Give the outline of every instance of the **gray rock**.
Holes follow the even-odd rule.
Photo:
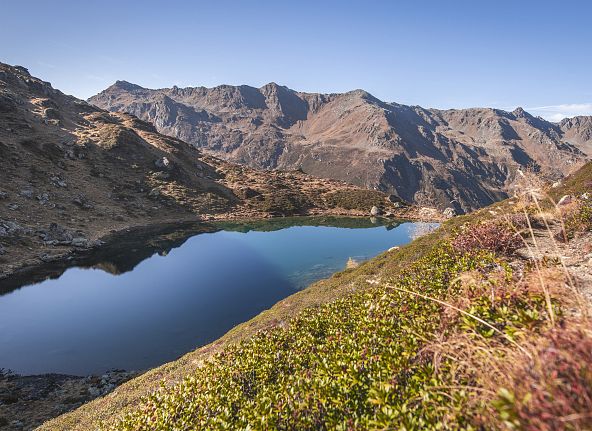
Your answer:
[[[171,163],[167,157],[163,157],[158,159],[154,162],[154,163],[157,168],[159,169],[170,170],[172,167]]]
[[[32,233],[31,229],[22,226],[15,222],[11,221],[6,221],[0,220],[0,237],[12,237],[22,235],[27,235]]]
[[[88,389],[88,394],[94,398],[101,396],[103,393],[101,389],[97,387],[93,386],[90,386]]]
[[[52,176],[50,179],[53,184],[57,187],[65,188],[67,187],[67,183],[62,179],[58,176]]]
[[[389,194],[388,199],[391,203],[397,203],[402,204],[403,202],[403,201],[399,196],[395,195],[390,195]]]
[[[566,205],[571,203],[573,200],[573,196],[569,195],[565,195],[558,201],[557,205],[560,206]]]
[[[83,237],[76,237],[72,239],[71,244],[72,246],[86,248],[90,247],[91,243],[89,240]]]
[[[21,196],[29,199],[33,198],[33,191],[29,189],[24,189],[19,192],[20,197]]]
[[[7,192],[0,191],[0,200],[3,200],[8,199],[9,196]]]
[[[380,216],[382,214],[382,210],[376,206],[373,206],[370,211],[370,215],[373,216]]]
[[[48,229],[40,231],[39,235],[44,241],[48,245],[67,245],[71,244],[73,239],[73,235],[65,228],[61,226],[56,223],[51,223]]]
[[[447,218],[451,218],[457,215],[457,213],[455,209],[451,207],[447,207],[443,212],[443,215]]]
[[[18,210],[19,206],[18,204],[14,203],[12,203],[7,206],[9,210],[13,211]]]
[[[57,109],[53,108],[48,108],[44,110],[44,114],[45,118],[54,120],[61,119],[61,117],[60,113]]]
[[[0,244],[0,255],[2,255],[6,254],[6,250],[3,245]]]
[[[75,196],[72,200],[72,202],[78,206],[83,209],[91,209],[94,207],[93,206],[89,201],[85,195],[81,194]]]
[[[50,198],[48,193],[44,193],[37,195],[36,199],[40,202],[41,205],[46,205],[44,204],[48,203]]]

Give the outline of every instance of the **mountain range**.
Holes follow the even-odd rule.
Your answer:
[[[0,239],[0,280],[24,268],[54,261],[73,251],[92,249],[112,233],[149,225],[236,218],[261,218],[275,215],[336,214],[369,215],[372,207],[407,212],[412,208],[395,208],[381,192],[367,190],[336,180],[314,178],[297,171],[259,171],[213,157],[178,139],[160,134],[153,125],[126,113],[111,113],[55,89],[47,82],[32,76],[26,68],[0,63]]]
[[[106,110],[127,112],[153,124],[159,132],[181,139],[213,155],[258,169],[301,170],[314,176],[341,180],[370,189],[380,190],[409,202],[442,208],[452,207],[458,212],[470,211],[511,195],[518,170],[533,169],[549,180],[557,180],[580,166],[592,153],[592,117],[577,117],[554,123],[533,116],[520,107],[511,112],[489,108],[439,110],[384,102],[361,89],[339,94],[323,94],[299,92],[273,83],[260,87],[222,85],[212,88],[201,87],[149,89],[124,81],[118,82],[89,99],[90,103]]]

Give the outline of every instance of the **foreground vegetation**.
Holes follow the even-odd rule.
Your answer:
[[[244,326],[229,334],[229,338],[213,355],[202,355],[182,381],[172,384],[169,380],[149,396],[127,405],[123,416],[103,417],[102,429],[115,430],[258,429],[525,429],[529,430],[590,429],[592,422],[592,336],[586,305],[570,272],[558,261],[541,256],[542,234],[553,245],[581,237],[589,238],[592,223],[589,200],[581,196],[585,189],[568,189],[578,197],[566,208],[541,208],[536,197],[519,198],[473,215],[456,218],[444,224],[441,229],[395,252],[386,253],[355,269],[346,271],[295,296],[289,314],[283,314],[277,307],[250,323],[259,330],[250,337]],[[529,255],[520,254],[526,244]]]

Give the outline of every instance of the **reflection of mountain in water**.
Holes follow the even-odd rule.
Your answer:
[[[401,220],[379,218],[326,216],[318,216],[316,217],[289,217],[269,219],[244,221],[226,221],[213,223],[213,225],[223,230],[247,233],[250,231],[258,231],[265,232],[274,231],[296,226],[320,226],[357,229],[364,228],[374,228],[378,226],[384,226],[388,231],[402,224]]]
[[[118,275],[133,270],[139,263],[157,253],[163,255],[180,246],[189,238],[199,233],[212,232],[220,229],[208,225],[193,223],[184,223],[180,224],[151,226],[114,234],[104,239],[105,244],[96,249],[83,251],[67,258],[52,262],[48,262],[30,269],[26,269],[3,281],[0,290],[0,294],[4,294],[25,285],[36,283],[48,279],[54,279],[59,277],[69,268],[73,267],[94,268],[99,269],[114,275]]]
[[[4,294],[25,285],[59,277],[70,267],[97,268],[114,275],[118,275],[133,270],[139,263],[155,254],[166,255],[173,249],[179,247],[188,239],[197,234],[222,230],[241,232],[258,231],[267,232],[279,230],[294,226],[322,226],[357,229],[362,228],[374,228],[381,225],[390,230],[400,225],[401,221],[388,219],[322,216],[324,217],[291,217],[240,222],[220,222],[209,224],[187,223],[151,226],[114,234],[104,239],[105,244],[97,249],[82,251],[65,259],[45,263],[33,268],[25,269],[2,282],[0,294]],[[311,283],[305,281],[324,278],[341,269],[325,267],[319,274],[303,275],[295,285],[304,287]]]

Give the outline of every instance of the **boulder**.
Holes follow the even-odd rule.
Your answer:
[[[6,221],[0,220],[0,237],[12,237],[22,235],[26,235],[31,233],[31,230],[22,226],[15,222],[11,221]]]
[[[81,194],[74,196],[72,200],[73,203],[83,209],[91,209],[94,207],[93,206],[86,197],[85,195]]]
[[[447,218],[451,218],[457,215],[457,213],[455,209],[451,207],[447,207],[443,212],[443,215]]]
[[[73,235],[67,229],[62,226],[55,223],[51,223],[47,229],[39,231],[39,236],[42,238],[46,245],[70,245],[73,239]]]
[[[158,169],[169,170],[172,168],[172,164],[171,163],[167,157],[163,157],[158,159],[154,162],[155,165]]]
[[[376,206],[373,206],[370,211],[370,215],[373,216],[380,216],[382,214],[382,210]]]
[[[72,239],[71,244],[72,246],[86,248],[91,246],[91,242],[86,238],[82,237],[76,237]]]
[[[402,204],[404,201],[398,196],[393,194],[388,196],[388,200],[392,203],[397,203]]]
[[[28,199],[31,199],[33,196],[33,191],[29,189],[24,189],[19,192],[19,195]]]
[[[42,206],[49,202],[49,194],[47,193],[43,193],[38,195],[37,194],[36,198]]]

